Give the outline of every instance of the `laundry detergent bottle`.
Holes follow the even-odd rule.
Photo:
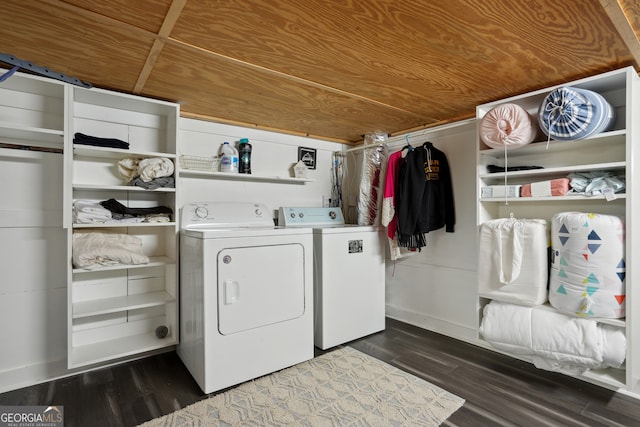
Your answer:
[[[251,159],[252,147],[247,138],[243,138],[239,140],[239,173],[247,174],[251,174]]]
[[[228,142],[224,142],[221,147],[219,152],[220,164],[220,171],[230,173],[238,173],[238,166],[239,162],[238,155],[238,151]]]

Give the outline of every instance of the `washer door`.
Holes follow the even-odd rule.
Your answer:
[[[300,244],[285,244],[281,245],[229,248],[219,251],[217,259],[218,273],[218,328],[221,335],[228,335],[300,317],[305,312],[304,299],[304,247]]]

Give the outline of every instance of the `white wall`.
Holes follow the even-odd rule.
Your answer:
[[[451,168],[456,214],[455,233],[446,233],[443,229],[430,232],[427,236],[427,245],[421,252],[395,261],[387,260],[386,271],[386,304],[387,316],[460,339],[472,341],[476,338],[476,233],[476,128],[474,122],[462,122],[458,125],[428,130],[421,138],[411,137],[411,144],[416,147],[429,140],[446,155]]]
[[[1,148],[0,153],[0,179],[3,188],[0,200],[0,297],[0,340],[2,344],[0,354],[0,392],[37,382],[59,374],[66,364],[66,334],[67,330],[66,291],[66,233],[62,226],[62,189],[63,159],[61,154]]]
[[[247,137],[252,145],[252,176],[268,176],[289,177],[293,176],[291,167],[298,161],[298,146],[317,149],[316,169],[309,171],[308,177],[316,181],[302,184],[298,183],[259,182],[247,180],[230,180],[186,177],[182,177],[179,182],[179,206],[192,202],[217,201],[247,201],[263,203],[275,211],[281,206],[322,206],[322,195],[331,195],[331,160],[333,152],[343,149],[343,145],[304,137],[190,119],[181,119],[179,135],[179,154],[201,156],[212,156],[217,154],[221,144],[227,140],[234,146],[240,138]]]

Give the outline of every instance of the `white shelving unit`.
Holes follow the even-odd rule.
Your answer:
[[[26,147],[37,147],[52,148],[62,150],[65,127],[64,107],[65,103],[65,85],[60,82],[48,79],[16,73],[15,75],[3,82],[0,86],[0,143],[14,145],[22,145]]]
[[[626,390],[636,394],[640,392],[640,293],[640,274],[637,279],[633,261],[640,253],[640,226],[636,226],[640,211],[638,191],[640,184],[640,172],[636,169],[640,156],[640,133],[637,125],[640,112],[640,80],[634,69],[630,67],[561,85],[578,87],[595,91],[603,95],[616,111],[616,121],[612,130],[583,140],[569,141],[539,141],[507,152],[509,166],[542,166],[542,169],[507,172],[506,181],[510,186],[565,177],[571,172],[610,171],[626,177],[626,190],[610,201],[601,196],[593,197],[574,195],[554,197],[481,198],[481,187],[505,184],[505,173],[488,173],[487,165],[504,166],[505,150],[488,148],[478,139],[477,165],[477,182],[477,224],[496,218],[507,218],[512,214],[517,218],[542,218],[550,222],[555,213],[566,211],[579,211],[615,215],[626,218],[626,319],[595,319],[626,331],[627,343],[626,362],[623,369],[591,370],[579,377],[584,380],[613,389]],[[507,103],[517,103],[536,118],[538,108],[547,94],[557,87],[546,89],[478,106],[476,116],[478,121],[495,106]],[[478,300],[478,318],[481,322],[483,308],[491,299],[491,295],[480,292],[483,287],[479,285]],[[544,310],[555,310],[551,305],[546,304],[536,308]]]
[[[151,190],[129,185],[118,172],[117,165],[121,159],[167,158],[176,163],[177,126],[179,115],[179,105],[102,90],[67,86],[66,91],[68,119],[68,129],[65,133],[65,226],[68,230],[68,367],[73,368],[100,363],[173,345],[178,343],[177,216],[176,187]],[[133,235],[141,239],[144,254],[150,258],[150,263],[139,265],[106,265],[88,269],[72,266],[72,237],[75,232],[99,232]],[[149,208],[164,206],[171,208],[173,212],[170,222],[73,224],[73,201],[81,200],[97,202],[113,199],[130,208]],[[97,137],[118,139],[129,143],[129,150],[72,143],[77,132]],[[169,331],[165,337],[157,338],[155,330],[163,325]]]
[[[295,184],[303,184],[307,182],[314,182],[314,179],[288,177],[272,176],[265,176],[250,174],[229,173],[206,171],[186,169],[180,169],[180,175],[184,176],[207,179],[219,179],[244,181],[265,182],[271,182]]]

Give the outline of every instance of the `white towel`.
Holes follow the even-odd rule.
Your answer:
[[[138,172],[141,179],[145,182],[149,182],[156,178],[168,177],[173,175],[174,169],[173,162],[167,158],[149,158],[140,160],[138,164]]]

